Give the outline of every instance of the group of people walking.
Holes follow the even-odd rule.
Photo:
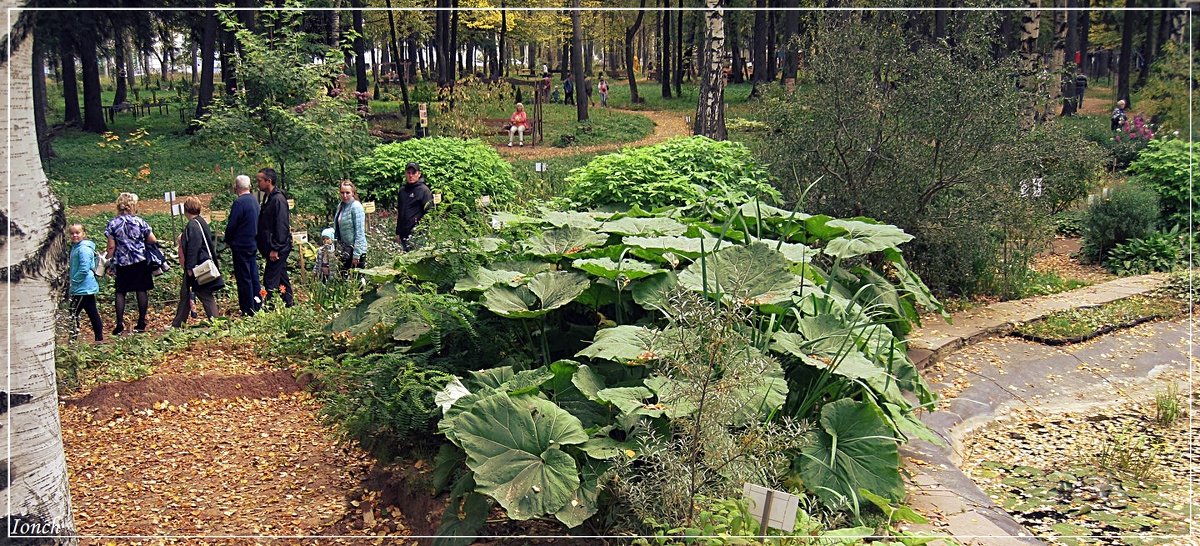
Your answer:
[[[69,286],[74,324],[73,339],[78,332],[80,312],[86,312],[97,342],[104,342],[104,328],[95,297],[99,294],[99,275],[114,274],[116,324],[111,333],[118,336],[126,331],[125,315],[128,293],[134,293],[138,313],[133,332],[146,331],[150,289],[154,288],[154,276],[165,269],[159,242],[150,225],[137,214],[138,195],[122,192],[116,202],[117,214],[107,225],[104,232],[107,242],[104,250],[99,252],[81,224],[72,224],[67,231],[72,245],[69,256]],[[265,167],[256,174],[261,203],[251,193],[249,175],[238,175],[231,186],[235,197],[222,237],[231,254],[239,308],[243,317],[255,314],[277,294],[287,308],[294,304],[294,292],[288,273],[288,259],[293,249],[288,201],[276,184],[276,171]],[[199,301],[208,317],[220,316],[214,294],[226,285],[217,268],[216,240],[202,213],[202,202],[191,195],[182,202],[186,223],[176,243],[183,279],[172,327],[181,327],[191,314],[195,299]],[[340,202],[334,214],[330,236],[334,251],[328,259],[337,261],[341,271],[365,267],[367,250],[365,211],[350,180],[338,182]],[[406,183],[399,195],[396,242],[409,251],[413,229],[432,203],[432,196],[416,163],[406,165]],[[261,281],[259,275],[259,256],[263,261]]]

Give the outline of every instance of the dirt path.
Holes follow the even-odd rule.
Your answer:
[[[654,122],[655,126],[652,134],[642,139],[632,142],[603,144],[590,146],[559,148],[546,145],[538,146],[514,147],[510,148],[502,144],[495,145],[498,152],[507,159],[519,159],[530,160],[615,151],[627,147],[639,147],[658,143],[672,137],[690,135],[692,130],[684,123],[683,115],[676,112],[628,110],[619,109],[619,111],[644,116]]]
[[[161,214],[170,214],[171,207],[168,203],[151,195],[139,195],[138,215]],[[115,215],[116,211],[115,203],[100,203],[69,208],[72,216],[87,217],[98,215]],[[213,197],[210,193],[195,194],[200,200],[204,211],[208,210]],[[179,196],[177,202],[182,203],[182,199],[187,196]]]
[[[297,383],[290,372],[258,358],[252,351],[208,342],[168,357],[152,376],[138,381],[110,383],[63,398],[60,413],[76,528],[81,535],[238,536],[235,540],[213,537],[211,544],[257,543],[253,536],[382,535],[403,536],[409,532],[399,511],[375,508],[366,502],[372,493],[364,491],[374,461],[359,449],[338,442],[333,430],[320,424],[318,402]],[[350,543],[352,539],[293,539],[289,543]],[[205,540],[169,538],[163,542],[205,543]],[[105,540],[85,539],[84,544],[105,544]]]
[[[1114,107],[1114,103],[1108,99],[1089,98],[1085,96],[1083,104],[1079,111],[1083,115],[1109,115]]]

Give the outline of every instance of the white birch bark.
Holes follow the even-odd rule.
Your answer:
[[[17,23],[19,12],[4,12],[5,35],[11,35],[13,51],[1,64],[7,79],[0,102],[0,118],[6,123],[3,133],[9,154],[3,167],[5,184],[0,192],[0,212],[8,225],[6,236],[0,236],[0,258],[4,265],[5,288],[0,293],[0,313],[7,331],[0,345],[6,360],[5,378],[0,389],[6,392],[0,444],[0,456],[6,459],[7,478],[0,487],[8,486],[0,497],[6,520],[6,536],[73,534],[67,473],[58,415],[55,369],[54,312],[56,294],[55,283],[61,276],[65,253],[64,216],[59,203],[52,195],[37,152],[33,113],[31,65],[32,39]],[[18,0],[2,0],[0,4],[5,8],[22,6]],[[72,542],[63,538],[36,542],[41,543]]]
[[[727,136],[724,114],[724,102],[723,98],[724,86],[723,60],[724,56],[725,27],[721,0],[706,0],[706,10],[704,14],[705,29],[700,87],[698,104],[694,127],[694,134],[706,136],[717,140],[725,140]]]

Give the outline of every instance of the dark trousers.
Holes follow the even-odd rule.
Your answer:
[[[192,301],[191,295],[195,293],[195,298],[201,302],[208,317],[210,318],[218,316],[219,312],[212,289],[210,288],[199,287],[191,288],[185,277],[182,285],[179,303],[177,307],[176,314],[172,322],[172,327],[179,328],[186,322],[191,311]]]
[[[290,307],[294,304],[292,287],[287,272],[287,261],[290,251],[278,253],[278,260],[271,261],[268,254],[264,255],[265,262],[262,285],[267,292],[266,299],[270,299],[275,292],[281,292],[281,297],[286,307]]]
[[[102,320],[98,311],[96,300],[96,295],[92,294],[86,295],[78,295],[72,296],[73,308],[74,329],[71,334],[71,338],[75,340],[79,331],[79,317],[80,311],[86,311],[93,331],[95,340],[98,341],[103,341],[103,329]]]
[[[244,251],[232,250],[233,262],[233,271],[237,286],[239,308],[243,316],[251,316],[258,310],[259,306],[255,301],[261,287],[258,268],[256,251],[252,250]]]
[[[349,257],[341,259],[341,269],[339,272],[343,278],[348,277],[351,271],[351,269],[355,267],[351,264],[352,258]],[[366,268],[365,253],[359,260],[358,268],[362,269]]]

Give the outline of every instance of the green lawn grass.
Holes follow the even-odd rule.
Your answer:
[[[252,159],[238,157],[228,150],[196,144],[190,136],[183,133],[184,126],[175,115],[153,115],[134,118],[128,114],[118,114],[108,129],[121,138],[117,141],[106,141],[104,136],[69,128],[51,142],[57,156],[45,162],[44,166],[52,188],[68,207],[115,201],[118,194],[130,190],[145,199],[160,197],[165,191],[175,191],[180,196],[221,192],[231,182],[230,167],[241,173],[255,171],[258,167]],[[137,142],[129,143],[130,134],[141,128],[148,134]]]

